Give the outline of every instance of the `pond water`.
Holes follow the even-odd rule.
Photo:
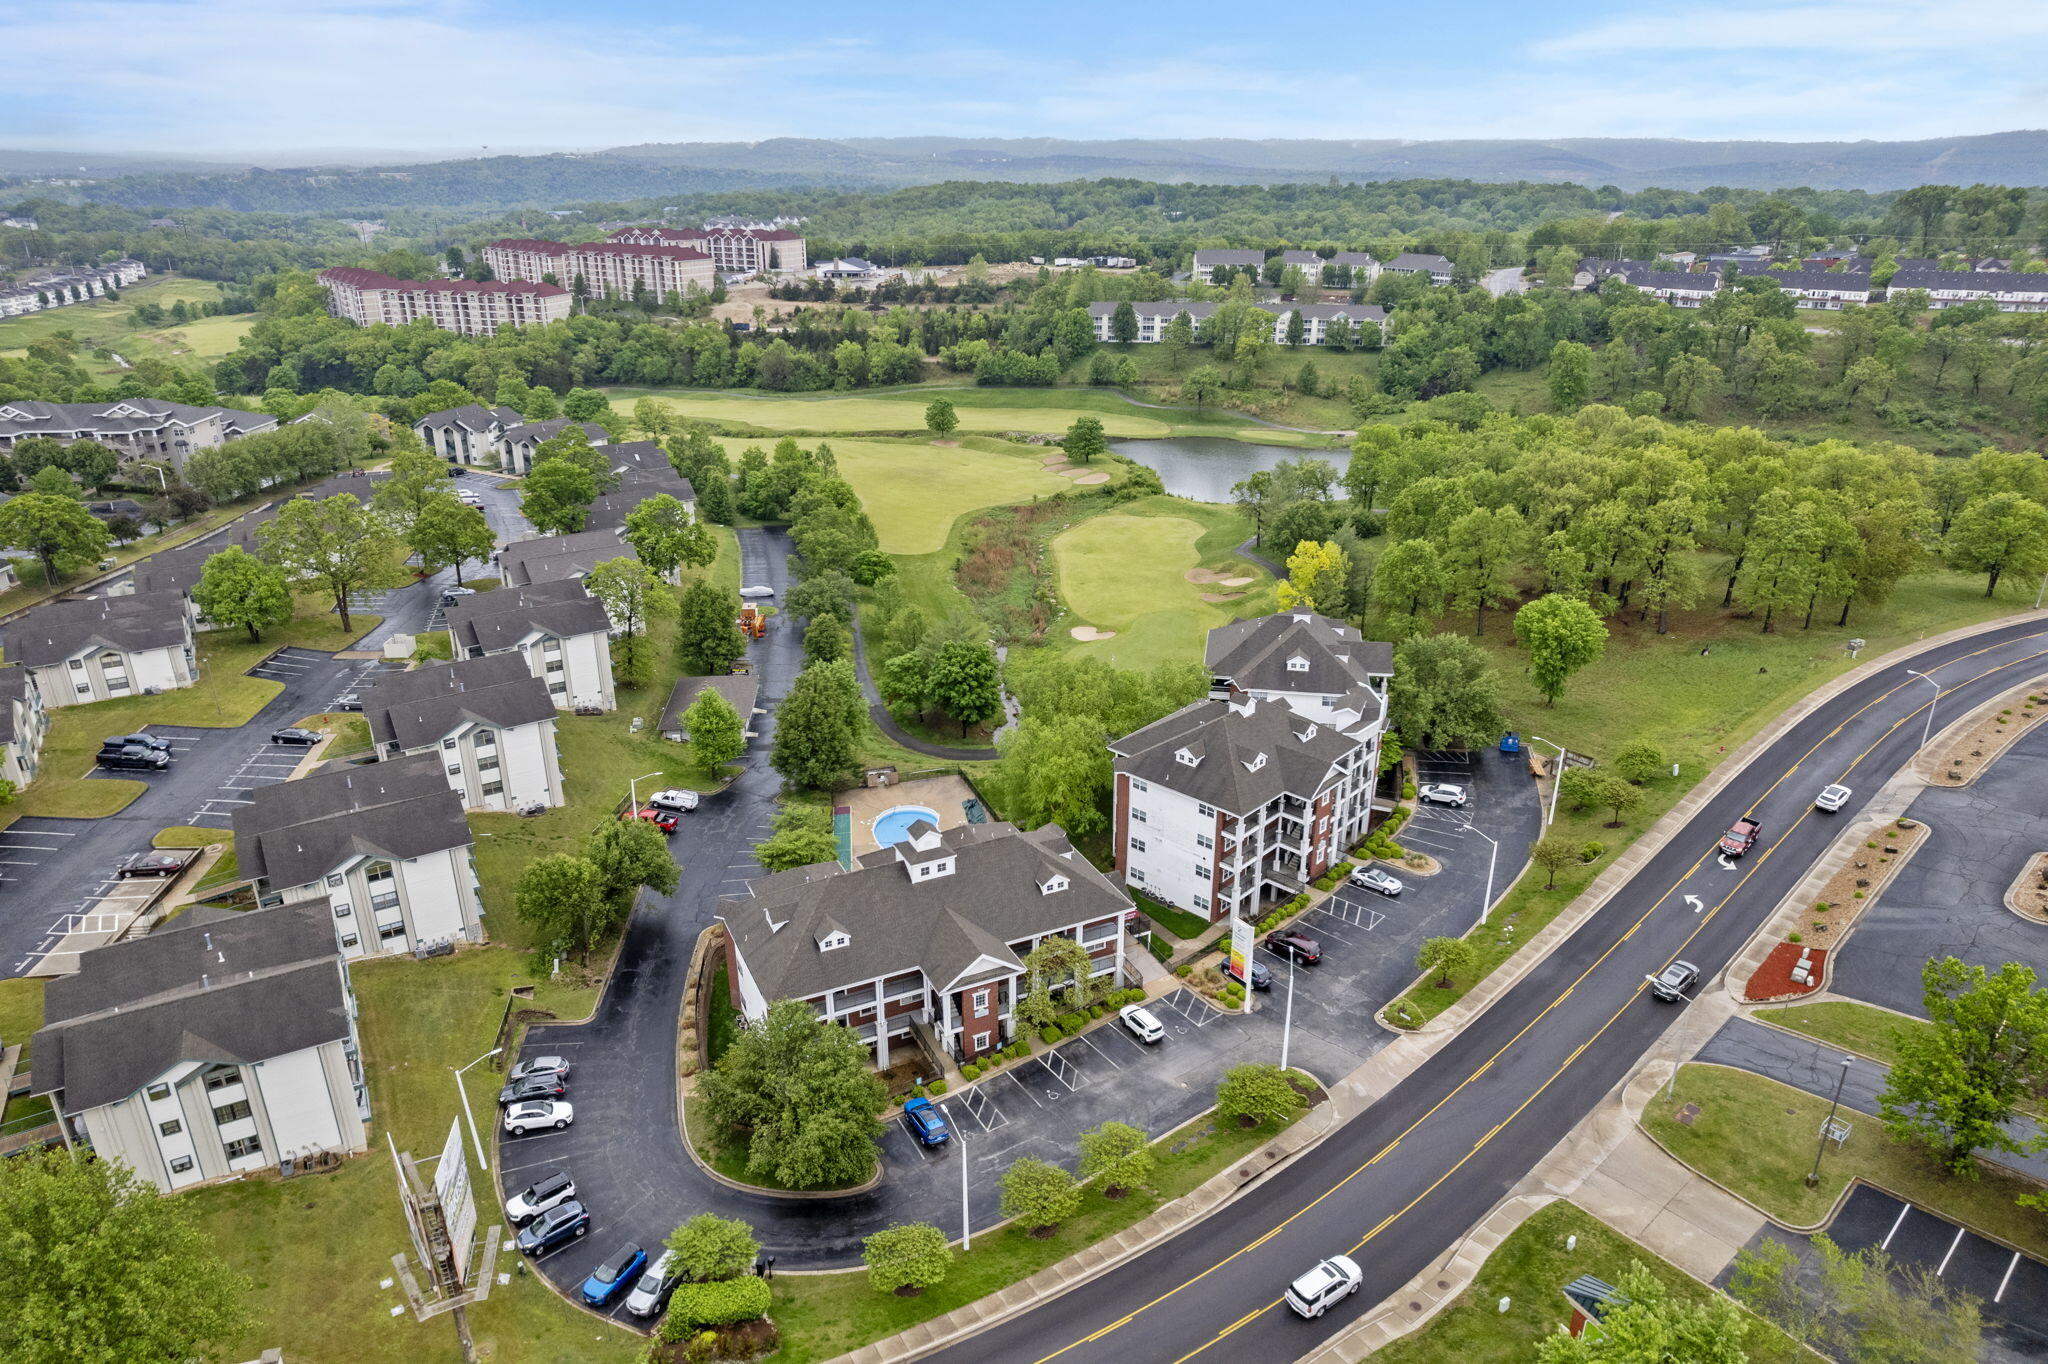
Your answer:
[[[1253,444],[1225,438],[1186,437],[1163,439],[1136,439],[1109,442],[1113,451],[1158,471],[1167,493],[1192,500],[1214,503],[1229,503],[1231,486],[1257,471],[1274,469],[1283,460],[1316,457],[1334,463],[1341,473],[1347,454],[1342,450],[1308,450],[1292,447]]]

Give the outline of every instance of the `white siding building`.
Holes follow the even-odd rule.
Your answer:
[[[0,628],[0,650],[8,661],[29,669],[46,707],[58,707],[190,687],[199,679],[191,618],[183,596],[175,592],[142,592],[133,594],[89,599],[59,599],[32,608],[20,618]]]
[[[469,809],[515,811],[537,806],[553,808],[565,803],[556,737],[555,700],[546,683],[531,671],[527,659],[517,653],[499,653],[387,675],[364,693],[363,706],[373,745],[381,758],[431,754],[442,766],[447,784]]]
[[[575,578],[506,589],[460,599],[445,609],[453,659],[463,660],[515,653],[544,684],[557,709],[594,705],[608,711],[617,707],[609,645],[611,624],[604,609]]]
[[[49,728],[48,714],[34,676],[26,667],[10,664],[0,667],[0,778],[11,783],[17,792],[29,786],[38,775],[42,745]]]

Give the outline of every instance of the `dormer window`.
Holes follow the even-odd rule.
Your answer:
[[[1319,731],[1318,727],[1312,724],[1308,728],[1297,735],[1298,742],[1307,743],[1314,739]]]
[[[1062,875],[1054,875],[1040,883],[1039,888],[1043,896],[1061,892],[1069,888],[1070,880]]]
[[[1191,749],[1183,747],[1175,752],[1175,759],[1179,764],[1191,767],[1199,765],[1200,758]]]
[[[1245,761],[1243,765],[1248,772],[1255,772],[1260,770],[1266,765],[1266,755],[1262,752],[1254,755],[1251,759]]]
[[[1305,657],[1300,655],[1296,655],[1289,658],[1286,667],[1291,672],[1307,672],[1310,668],[1309,660]]]
[[[850,935],[840,930],[833,930],[818,939],[819,951],[826,952],[842,948],[850,944]]]
[[[1308,624],[1311,620],[1310,614],[1298,613],[1292,616],[1292,620],[1296,623]]]

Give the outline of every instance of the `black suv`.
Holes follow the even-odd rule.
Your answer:
[[[559,1076],[535,1074],[505,1085],[501,1090],[498,1100],[501,1107],[523,1102],[561,1098],[566,1092],[566,1082]]]
[[[136,744],[102,746],[96,758],[97,766],[104,769],[127,769],[162,770],[170,766],[171,758],[167,751]]]

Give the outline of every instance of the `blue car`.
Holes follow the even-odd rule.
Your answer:
[[[918,1141],[924,1146],[931,1147],[946,1144],[950,1139],[950,1133],[944,1118],[928,1098],[918,1097],[910,1100],[905,1106],[904,1115]]]
[[[586,1235],[591,1218],[580,1202],[570,1199],[547,1208],[534,1217],[518,1236],[517,1245],[520,1252],[530,1257],[539,1255],[571,1240]]]
[[[605,1308],[643,1271],[648,1259],[646,1252],[636,1244],[627,1243],[596,1267],[581,1285],[580,1292],[583,1301],[592,1307]]]

